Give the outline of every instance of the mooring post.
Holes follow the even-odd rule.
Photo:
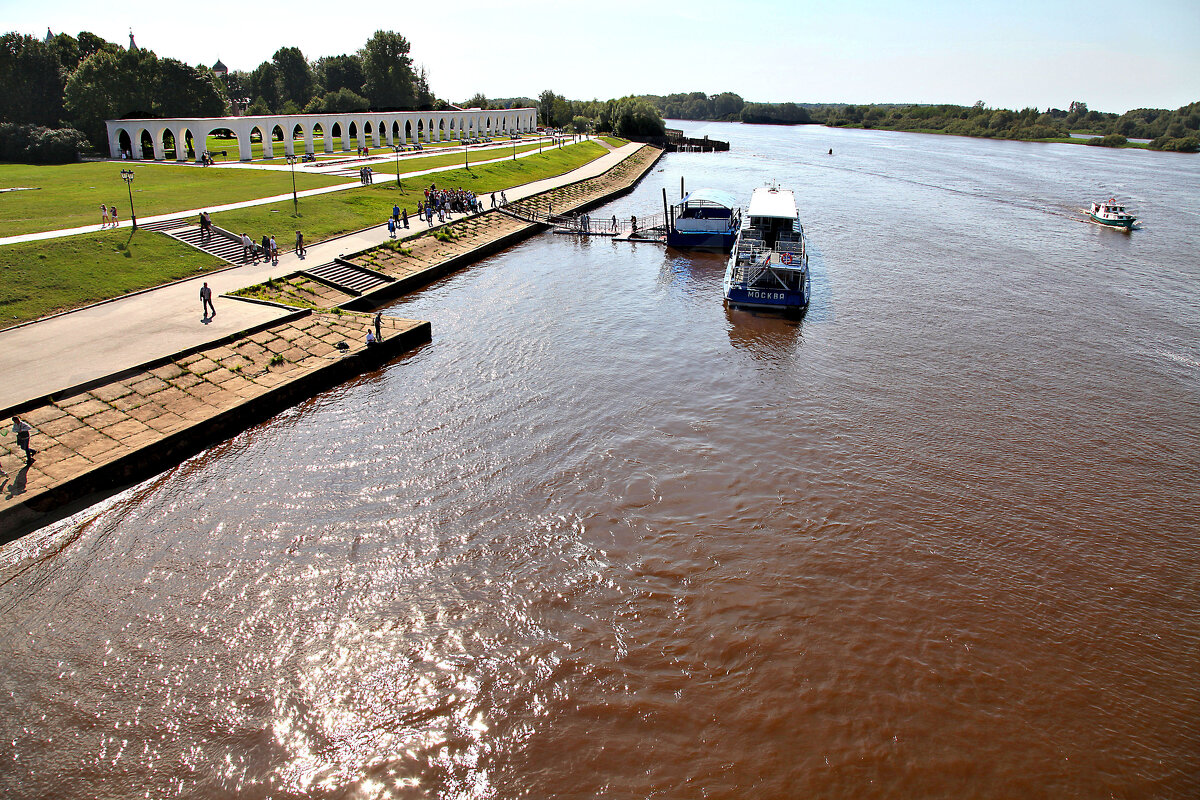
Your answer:
[[[663,195],[664,209],[664,225],[668,224],[669,218],[669,207],[667,199],[666,191],[665,186],[662,191]]]

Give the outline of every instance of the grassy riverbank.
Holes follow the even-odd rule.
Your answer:
[[[134,170],[135,178],[132,188],[135,208],[139,218],[281,194],[291,194],[293,177],[286,171],[220,169],[137,162],[122,164],[110,162],[89,162],[63,165],[0,164],[0,188],[25,187],[29,190],[5,192],[0,203],[0,237],[98,224],[100,204],[117,205],[122,223],[130,219],[128,190],[120,175],[122,168]],[[347,182],[346,178],[303,174],[298,170],[295,176],[297,189],[308,189]]]
[[[561,148],[549,148],[537,155],[401,180],[399,187],[394,178],[385,181],[377,172],[377,182],[371,186],[300,200],[299,213],[294,213],[291,201],[232,210],[212,215],[215,224],[236,233],[249,232],[254,239],[272,233],[280,240],[292,241],[291,233],[300,228],[310,243],[385,222],[394,204],[406,209],[410,217],[415,216],[417,202],[424,199],[423,189],[433,183],[439,186],[468,189],[484,197],[485,205],[490,205],[487,195],[510,187],[560,175],[584,165],[605,154],[604,148],[596,142],[583,142]]]
[[[86,305],[227,266],[223,261],[161,234],[127,228],[50,240],[0,246],[0,329],[57,312]]]

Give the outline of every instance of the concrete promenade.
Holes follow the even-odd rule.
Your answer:
[[[230,292],[366,249],[389,239],[385,224],[311,245],[303,261],[291,251],[283,254],[274,266],[268,262],[233,267],[0,331],[0,375],[6,376],[0,387],[0,408],[8,408],[141,364],[224,338],[232,333],[285,317],[290,311],[220,296]],[[568,173],[506,190],[510,202],[602,174],[643,146],[632,142]],[[213,289],[217,314],[208,324],[203,324],[199,291],[204,281]],[[414,221],[407,235],[414,236],[429,228]],[[167,216],[196,217],[200,208]]]

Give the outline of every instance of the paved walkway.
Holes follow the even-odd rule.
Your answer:
[[[177,211],[165,214],[139,218],[139,225],[145,225],[160,221],[181,218],[197,218],[200,212],[206,210],[212,213],[286,201],[292,198],[291,193],[277,195],[216,206]],[[16,243],[45,240],[101,231],[100,225],[92,224],[80,227],[0,237],[0,246]],[[348,183],[299,191],[296,197],[305,198],[335,192],[361,188],[362,184],[356,180]],[[459,169],[463,166],[458,163],[446,166],[401,173],[403,179]],[[240,163],[223,168],[278,171],[290,168],[270,165],[244,164]],[[472,161],[475,166],[511,160],[511,152],[507,155]],[[384,162],[389,159],[378,157],[360,157],[361,165]],[[516,154],[517,159],[539,154],[538,149]],[[321,173],[328,173],[346,169],[346,164],[332,166]],[[392,175],[378,175],[376,180],[395,179]],[[427,155],[441,155],[436,151],[423,153]],[[128,226],[130,222],[124,221],[121,226]],[[156,162],[132,162],[134,164]],[[601,139],[596,141],[607,146]],[[131,162],[119,162],[126,165]]]
[[[289,312],[274,307],[217,296],[300,270],[306,265],[319,265],[378,244],[389,239],[385,224],[309,246],[304,261],[289,251],[274,265],[264,262],[231,268],[59,315],[0,332],[0,408],[4,408],[190,348],[200,346],[253,325],[282,317]],[[632,142],[566,174],[505,190],[510,202],[602,174],[642,146]],[[213,289],[216,317],[208,324],[201,323],[200,287],[206,280]],[[416,235],[428,228],[414,220],[408,235]],[[168,215],[164,218],[198,215],[199,209]]]

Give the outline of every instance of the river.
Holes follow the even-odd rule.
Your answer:
[[[731,153],[666,155],[633,193],[592,213],[595,219],[660,211],[662,188],[714,186],[744,198],[768,180],[796,190],[812,256],[814,304],[801,321],[725,309],[721,301],[722,257],[543,234],[446,278],[385,312],[432,321],[433,341],[375,372],[329,391],[93,508],[0,549],[0,795],[16,798],[524,798],[1197,797],[1200,780],[1200,160],[1190,155],[873,131],[683,123],[689,134],[731,140]],[[1129,235],[1085,222],[1084,206],[1112,195],[1126,202],[1143,224]]]

